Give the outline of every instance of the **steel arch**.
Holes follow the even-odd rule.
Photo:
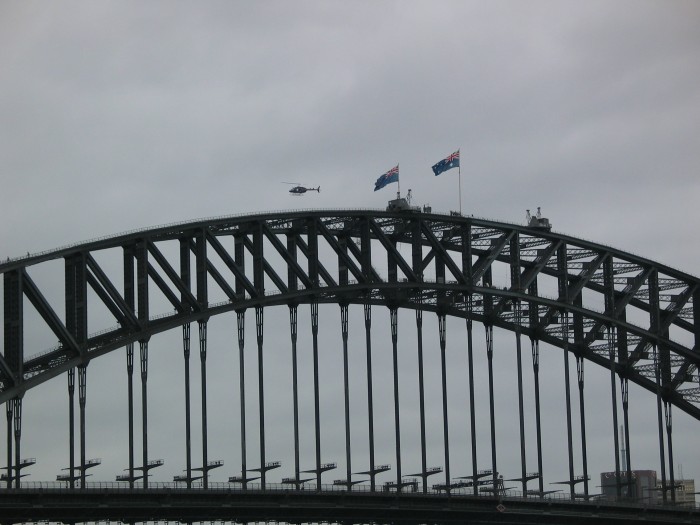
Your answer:
[[[416,308],[461,317],[508,329],[568,350],[658,394],[660,398],[700,420],[700,392],[694,374],[700,364],[700,280],[688,274],[620,250],[542,229],[463,216],[367,210],[319,210],[222,217],[136,231],[10,260],[0,264],[4,282],[4,343],[0,366],[0,402],[7,402],[49,379],[111,351],[170,329],[227,312],[274,305],[315,302],[384,304],[392,308]],[[65,319],[61,319],[31,276],[34,267],[55,259],[64,259]],[[24,351],[23,298],[28,299],[60,342],[56,347],[40,353]],[[92,334],[88,333],[88,288],[113,315],[117,327]],[[123,291],[96,258],[97,254],[112,249],[123,251]],[[170,313],[150,315],[148,291],[157,289],[173,308]],[[170,242],[179,244],[179,257],[165,255]],[[213,286],[223,301],[210,302]],[[552,295],[540,292],[549,285]]]

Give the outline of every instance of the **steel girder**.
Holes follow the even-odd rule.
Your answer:
[[[545,230],[460,216],[359,210],[341,211],[328,210],[227,217],[142,230],[7,261],[0,265],[4,286],[4,344],[0,364],[0,403],[18,397],[38,384],[113,350],[161,332],[222,313],[254,307],[309,302],[374,304],[426,310],[466,318],[514,331],[562,348],[566,345],[577,356],[603,366],[655,393],[700,420],[696,370],[700,364],[700,279],[620,250]],[[48,261],[64,259],[65,319],[61,318],[30,274]],[[58,346],[38,353],[24,345],[24,296],[58,340]],[[114,328],[88,334],[88,287],[113,318]],[[153,293],[159,294],[172,308],[169,312],[150,313]],[[124,261],[118,276],[96,256],[122,251],[123,257],[108,255],[110,262]],[[613,334],[616,351],[610,356],[608,334]],[[122,292],[114,283],[123,280]],[[179,242],[178,250],[168,249]]]

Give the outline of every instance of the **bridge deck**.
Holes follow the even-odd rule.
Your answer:
[[[169,488],[159,488],[144,490],[104,488],[68,489],[0,489],[0,524],[47,520],[68,523],[79,521],[119,520],[124,522],[159,520],[188,522],[207,520],[217,520],[243,522],[256,521],[364,523],[429,523],[436,524],[467,523],[534,523],[559,524],[635,522],[654,523],[700,523],[700,510],[617,504],[607,502],[576,502],[547,499],[453,495],[351,491],[244,490],[240,489],[212,490]]]

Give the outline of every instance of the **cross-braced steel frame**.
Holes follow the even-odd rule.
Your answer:
[[[207,456],[207,322],[214,315],[236,312],[240,366],[241,474],[230,479],[244,488],[258,477],[264,491],[267,472],[279,465],[268,461],[265,444],[264,315],[266,307],[288,305],[292,354],[294,429],[294,476],[283,481],[297,489],[311,479],[321,488],[321,475],[336,465],[321,462],[318,311],[320,303],[339,304],[343,350],[346,478],[335,483],[353,488],[348,377],[348,304],[359,304],[365,312],[369,468],[363,471],[375,491],[375,477],[390,467],[375,463],[372,356],[372,306],[383,305],[389,308],[392,346],[396,478],[386,489],[400,492],[413,483],[402,474],[399,368],[397,364],[398,309],[414,309],[417,332],[422,470],[416,474],[426,492],[429,476],[444,472],[444,483],[432,486],[446,493],[469,486],[474,495],[499,491],[494,403],[494,326],[515,333],[518,382],[518,411],[522,492],[543,497],[538,345],[543,342],[563,349],[570,498],[589,498],[584,394],[584,362],[609,369],[615,451],[623,441],[627,468],[624,472],[615,453],[616,491],[621,498],[631,476],[628,418],[628,389],[630,381],[655,394],[663,497],[675,498],[673,462],[672,405],[700,420],[700,390],[695,373],[700,362],[700,280],[682,272],[615,249],[546,230],[467,217],[405,212],[327,210],[227,217],[143,230],[2,262],[4,305],[4,344],[0,364],[0,400],[7,407],[7,486],[20,487],[22,400],[27,391],[60,374],[68,376],[70,444],[68,483],[85,487],[86,470],[85,417],[88,365],[92,360],[120,348],[126,348],[129,398],[129,471],[120,480],[148,488],[148,471],[160,465],[148,456],[148,339],[170,329],[182,329],[186,419],[186,474],[179,479],[189,487],[199,478],[207,489],[208,471],[221,465]],[[467,331],[472,472],[457,483],[451,478],[446,363],[446,317],[465,318]],[[429,468],[426,461],[422,313],[437,313],[441,359],[444,468]],[[297,310],[301,304],[310,304],[313,357],[315,466],[310,470],[300,471],[297,363]],[[473,370],[473,322],[484,325],[488,367],[491,465],[478,471]],[[254,312],[258,362],[259,468],[248,467],[245,386],[245,316]],[[197,322],[201,380],[202,467],[192,468],[190,401],[190,326]],[[526,471],[522,337],[529,338],[534,378],[538,471]],[[56,259],[64,260],[65,318],[61,318],[31,276],[35,267]],[[24,346],[26,298],[60,342],[56,347],[38,354]],[[583,475],[576,475],[573,460],[572,406],[569,364],[570,355],[576,361]],[[135,461],[133,373],[136,342],[141,380],[141,467]],[[116,322],[115,328],[89,334],[88,290]],[[106,250],[121,250],[121,288],[97,259]],[[80,464],[73,458],[75,370],[78,374]],[[168,313],[151,313],[149,294],[157,291],[172,307]],[[625,433],[618,434],[618,387]],[[528,482],[537,480],[538,489],[528,491]],[[212,303],[215,294],[224,300]]]

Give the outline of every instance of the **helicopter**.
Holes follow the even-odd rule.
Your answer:
[[[293,182],[285,182],[285,184],[290,184],[295,186],[288,191],[293,195],[299,196],[309,191],[315,191],[320,193],[320,186],[316,188],[303,186],[299,183]]]

